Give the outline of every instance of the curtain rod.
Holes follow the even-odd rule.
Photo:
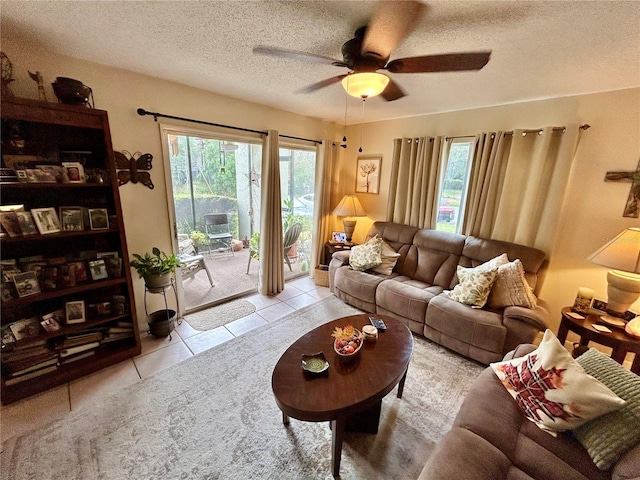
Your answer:
[[[164,114],[156,112],[149,112],[142,108],[138,108],[137,113],[141,116],[149,115],[153,116],[156,123],[158,117],[173,119],[212,126],[225,128],[264,135],[268,135],[268,131],[263,131],[221,124],[188,118]],[[311,142],[321,144],[323,141],[309,139],[298,137],[278,134],[280,137]]]
[[[523,130],[522,134],[535,133],[541,134],[544,129],[540,128],[536,129]],[[475,137],[475,135],[464,135],[460,136],[449,136],[445,137],[445,141],[451,139],[464,138]],[[566,127],[553,127],[551,131],[558,132],[564,132],[566,129]],[[579,128],[583,130],[588,130],[591,126],[588,124],[582,124]],[[503,133],[506,135],[513,135],[514,131],[507,131]]]

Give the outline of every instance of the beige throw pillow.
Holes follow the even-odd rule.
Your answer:
[[[383,240],[376,235],[367,242],[363,244],[352,247],[349,258],[351,269],[359,271],[364,271],[373,267],[379,266],[382,262],[381,255]]]
[[[400,255],[400,254],[395,251],[387,242],[383,241],[382,245],[381,254],[381,264],[371,269],[375,272],[386,275],[390,275],[392,272]]]
[[[498,267],[496,280],[492,287],[487,304],[491,309],[500,309],[509,306],[519,306],[531,309],[536,308],[537,300],[525,277],[524,267],[518,258],[512,262],[507,263]]]

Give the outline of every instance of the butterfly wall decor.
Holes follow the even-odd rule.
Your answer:
[[[122,186],[130,181],[134,184],[139,182],[151,189],[154,188],[149,171],[152,169],[152,155],[149,153],[142,154],[141,152],[137,152],[132,155],[128,151],[124,150],[122,152],[114,151],[117,172],[118,184]]]

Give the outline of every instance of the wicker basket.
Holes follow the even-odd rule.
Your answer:
[[[323,286],[328,287],[329,285],[329,279],[328,274],[329,274],[328,270],[322,270],[319,265],[315,268],[314,277],[314,283],[319,286]]]

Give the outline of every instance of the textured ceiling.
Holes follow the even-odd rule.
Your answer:
[[[310,94],[295,93],[307,85],[347,72],[345,68],[252,54],[253,47],[263,45],[296,50],[341,59],[340,46],[371,18],[378,2],[360,1],[148,1],[2,1],[1,17],[3,33],[17,31],[31,37],[55,52],[160,78],[305,115],[343,123],[345,111],[345,93],[339,83]],[[492,58],[482,71],[420,74],[389,74],[409,95],[399,100],[387,103],[379,97],[368,100],[363,118],[359,99],[349,99],[349,124],[611,90],[640,86],[640,2],[594,1],[428,1],[426,12],[413,33],[392,53],[391,58],[466,51],[492,50]]]

